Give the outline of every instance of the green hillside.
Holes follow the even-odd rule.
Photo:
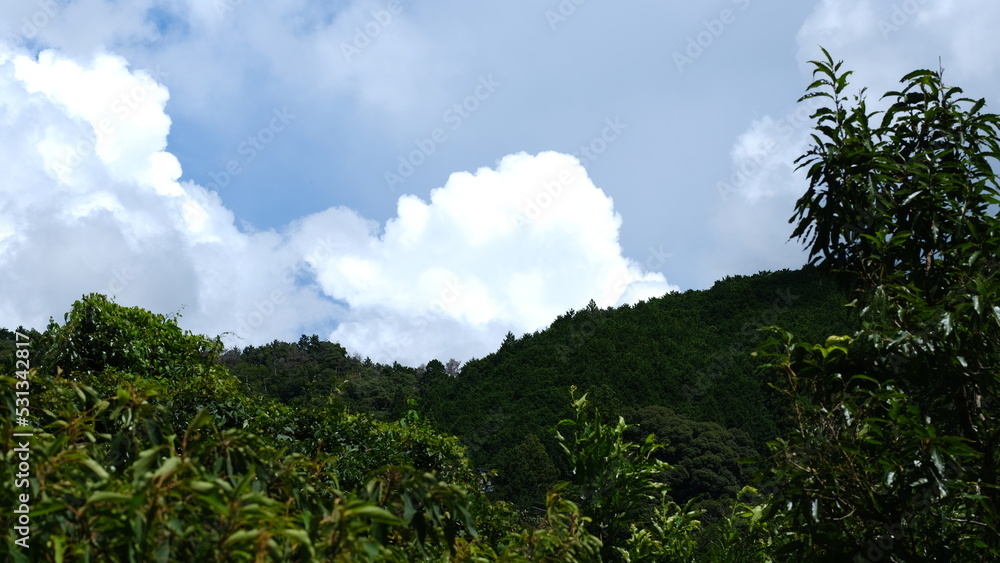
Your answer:
[[[506,464],[512,449],[533,433],[546,444],[551,455],[556,458],[555,440],[547,429],[569,414],[566,391],[572,384],[585,391],[607,417],[630,416],[647,405],[665,407],[693,421],[710,422],[746,433],[757,451],[766,452],[766,442],[776,437],[788,413],[750,353],[767,338],[760,328],[778,324],[805,338],[852,332],[857,326],[841,292],[813,268],[800,270],[731,277],[718,282],[709,290],[670,294],[635,305],[603,310],[592,306],[558,317],[548,329],[516,339],[509,336],[497,352],[465,364],[456,378],[428,372],[421,383],[420,403],[427,416],[444,432],[458,436],[469,446],[472,458],[480,467],[499,468]]]
[[[304,336],[296,343],[279,342],[225,352],[221,360],[248,389],[298,407],[329,405],[387,420],[400,419],[415,399],[418,410],[442,432],[461,438],[477,468],[495,470],[498,494],[521,505],[542,503],[542,491],[558,479],[559,453],[552,427],[571,414],[567,391],[572,385],[585,392],[609,422],[624,414],[629,423],[640,423],[645,406],[670,409],[672,418],[696,429],[696,423],[715,423],[727,443],[744,443],[743,454],[766,453],[766,442],[775,438],[787,417],[787,409],[750,353],[767,338],[761,327],[778,324],[805,338],[822,338],[824,334],[853,332],[857,324],[840,291],[814,268],[728,277],[707,290],[670,294],[631,306],[602,310],[593,305],[558,317],[547,329],[515,339],[510,335],[494,354],[467,363],[450,376],[440,360],[418,368],[383,365],[350,357],[339,345]],[[742,480],[729,479],[724,490],[675,483],[675,494],[682,501],[696,495],[734,494],[748,479],[744,470]],[[699,433],[674,433],[673,449],[684,449]],[[549,471],[518,472],[529,450],[530,466],[552,467]],[[705,469],[720,472],[718,463]]]

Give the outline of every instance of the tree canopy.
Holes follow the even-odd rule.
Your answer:
[[[984,112],[985,101],[961,97],[961,89],[945,84],[942,71],[918,70],[903,77],[901,90],[886,93],[887,110],[869,112],[863,91],[850,104],[844,95],[850,75],[824,51],[826,59],[813,62],[816,78],[805,98],[826,98],[829,105],[817,111],[813,147],[800,159],[811,184],[794,211],[795,235],[806,243],[815,262],[851,288],[862,325],[854,334],[832,335],[821,343],[800,342],[780,328],[767,354],[784,378],[783,390],[794,405],[794,431],[774,443],[775,479],[781,485],[771,502],[799,535],[783,551],[804,558],[843,560],[861,555],[871,560],[994,560],[1000,553],[998,526],[997,442],[1000,432],[995,416],[1000,369],[1000,304],[996,258],[1000,245],[998,182],[992,167],[1000,153],[1000,116]]]

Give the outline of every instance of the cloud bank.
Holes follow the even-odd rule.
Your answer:
[[[0,55],[0,165],[8,172],[0,190],[0,316],[5,324],[43,327],[49,316],[58,316],[80,295],[94,291],[113,295],[122,304],[143,306],[164,313],[181,312],[185,327],[211,335],[223,333],[231,345],[259,344],[274,339],[295,339],[300,332],[322,331],[362,356],[414,365],[434,358],[483,356],[493,350],[508,331],[520,334],[544,328],[556,315],[594,300],[603,307],[650,298],[675,289],[661,275],[623,257],[618,238],[622,221],[609,197],[594,185],[575,157],[553,152],[512,154],[499,160],[496,167],[454,174],[425,201],[409,194],[398,198],[396,216],[382,225],[340,206],[304,217],[277,231],[241,230],[216,193],[191,182],[180,182],[181,164],[166,148],[171,121],[165,110],[170,94],[149,70],[131,69],[123,57],[101,53],[82,64],[49,50],[34,57],[7,48]]]
[[[602,307],[615,306],[624,295],[633,302],[675,290],[659,273],[646,272],[640,265],[623,257],[618,238],[621,219],[614,211],[612,199],[592,183],[577,158],[549,151],[535,156],[522,153],[503,157],[497,167],[453,174],[444,186],[431,191],[429,202],[407,195],[398,199],[397,215],[381,231],[345,210],[331,210],[302,219],[291,236],[304,240],[321,240],[330,249],[326,256],[307,259],[324,293],[349,305],[350,312],[331,337],[351,348],[370,350],[374,358],[405,357],[424,359],[436,357],[448,350],[461,350],[476,356],[493,350],[508,330],[520,334],[546,327],[557,315],[595,300]]]

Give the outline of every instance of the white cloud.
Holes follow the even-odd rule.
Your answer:
[[[234,227],[232,213],[223,207],[217,195],[191,183],[180,184],[181,165],[165,149],[170,120],[164,112],[167,90],[142,71],[130,71],[124,59],[104,53],[82,65],[54,52],[42,52],[37,59],[7,51],[0,55],[0,162],[6,173],[0,192],[0,312],[3,323],[44,328],[49,316],[59,317],[83,293],[98,292],[115,295],[122,304],[139,305],[167,314],[185,307],[186,327],[210,334],[243,328],[241,336],[252,338],[292,337],[302,325],[323,320],[336,308],[309,288],[297,288],[293,282],[297,264],[281,236],[271,232],[243,234]]]
[[[630,283],[622,294],[615,303],[615,307],[619,307],[626,304],[632,305],[655,298],[662,297],[666,292],[679,291],[679,287],[665,284],[665,281],[655,280],[653,281],[637,281]]]
[[[0,160],[9,180],[0,187],[0,316],[4,323],[43,327],[48,316],[58,316],[85,292],[114,294],[120,303],[171,313],[183,308],[184,326],[210,335],[228,331],[230,344],[259,343],[338,326],[331,336],[353,350],[379,360],[416,364],[433,358],[481,356],[493,350],[508,330],[519,334],[543,328],[558,314],[594,299],[603,307],[648,298],[677,288],[623,256],[618,240],[621,221],[610,198],[593,184],[576,158],[552,152],[531,156],[523,153],[503,157],[496,168],[454,174],[425,201],[411,195],[399,197],[396,216],[382,227],[347,208],[331,208],[296,221],[283,232],[240,232],[216,193],[190,182],[179,182],[182,166],[165,148],[171,122],[164,110],[170,93],[152,77],[115,55],[99,54],[82,64],[50,50],[35,57],[8,51],[0,55]]]
[[[730,154],[732,166],[731,174],[717,183],[716,188],[725,201],[735,196],[752,203],[762,198],[782,194],[800,192],[804,175],[796,171],[795,160],[806,151],[811,140],[810,135],[814,123],[810,116],[822,104],[815,98],[795,105],[778,118],[767,116],[754,120],[746,131],[737,137]]]
[[[646,272],[637,264],[624,258],[618,240],[621,218],[614,212],[612,199],[593,184],[576,158],[551,151],[534,156],[522,153],[504,157],[495,169],[483,168],[474,173],[454,173],[443,187],[433,190],[427,203],[412,195],[399,198],[397,216],[385,225],[384,233],[355,217],[343,221],[346,210],[329,211],[305,218],[297,227],[303,238],[311,240],[327,238],[331,251],[309,260],[325,293],[350,305],[351,314],[331,338],[378,361],[396,357],[414,364],[447,355],[466,358],[492,352],[507,330],[520,334],[544,328],[558,315],[571,308],[580,308],[593,298],[601,307],[618,305],[623,296],[631,302],[675,290],[659,273]],[[343,232],[345,222],[356,225],[350,233]]]

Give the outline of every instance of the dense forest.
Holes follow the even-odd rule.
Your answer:
[[[491,483],[499,497],[523,509],[544,507],[544,491],[566,476],[553,426],[573,413],[566,390],[577,385],[610,424],[622,416],[640,432],[653,433],[670,445],[657,456],[675,467],[666,479],[676,500],[732,495],[749,483],[751,470],[737,462],[767,452],[766,442],[776,437],[788,414],[779,396],[757,372],[762,362],[749,354],[767,338],[759,329],[774,323],[818,338],[827,330],[849,332],[858,324],[834,283],[823,280],[815,268],[800,270],[726,278],[709,290],[671,294],[629,307],[599,310],[593,302],[583,311],[570,311],[545,330],[516,339],[510,335],[497,352],[459,367],[457,362],[435,360],[416,368],[378,364],[351,357],[339,345],[304,336],[296,344],[280,342],[225,351],[220,360],[248,391],[300,409],[330,405],[341,411],[366,414],[386,422],[400,419],[412,410],[431,422],[437,430],[459,438],[476,468],[497,471]]]
[[[850,73],[826,54],[804,98],[825,102],[815,113],[813,144],[799,160],[810,184],[791,212],[795,238],[806,245],[812,261],[801,269],[728,277],[707,290],[677,293],[619,308],[570,310],[533,335],[507,336],[492,355],[462,363],[442,357],[417,367],[373,363],[317,336],[225,350],[219,339],[184,332],[176,319],[87,294],[44,330],[0,329],[0,391],[7,414],[0,419],[3,553],[9,561],[990,561],[1000,558],[997,400],[1000,353],[1000,293],[998,270],[1000,188],[992,166],[1000,156],[1000,118],[943,81],[941,72],[917,71],[905,76],[882,112],[869,110],[863,94],[846,97]]]

